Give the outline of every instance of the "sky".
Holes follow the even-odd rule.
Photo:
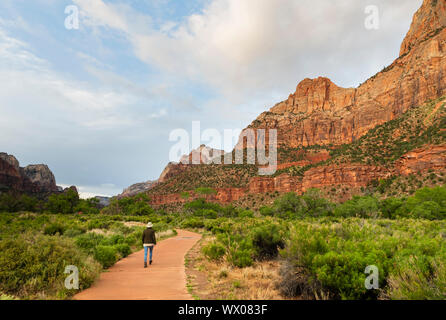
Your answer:
[[[22,165],[46,163],[56,176],[57,184],[63,186],[77,185],[83,197],[98,195],[113,196],[134,183],[157,179],[169,160],[169,151],[176,142],[169,141],[170,133],[177,128],[192,131],[192,121],[200,121],[201,129],[214,129],[222,133],[226,129],[243,129],[261,113],[287,98],[302,79],[324,76],[343,87],[356,87],[398,57],[401,42],[409,29],[413,14],[421,6],[422,0],[164,0],[1,0],[0,6],[0,151],[15,155]],[[365,22],[372,12],[366,10],[372,4],[377,10],[376,28],[367,28]],[[73,11],[65,11],[69,5],[78,9],[78,28],[72,28]],[[199,146],[191,141],[190,150]]]

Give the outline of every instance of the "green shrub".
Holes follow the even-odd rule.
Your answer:
[[[100,263],[101,263],[104,268],[108,268],[115,264],[118,259],[117,253],[118,251],[116,247],[112,246],[111,246],[100,245],[95,248],[94,253],[94,258]]]
[[[218,243],[214,242],[207,245],[202,248],[203,253],[209,260],[216,261],[221,261],[221,260],[224,256],[226,252],[225,247]]]
[[[278,253],[278,249],[284,247],[284,234],[282,229],[278,225],[272,224],[268,224],[257,228],[253,230],[252,235],[252,241],[254,246],[256,258],[260,260],[269,259],[277,257]]]
[[[67,276],[64,272],[67,265],[73,265],[79,268],[79,284],[81,290],[88,288],[97,277],[101,269],[100,265],[74,246],[72,240],[51,236],[24,234],[26,235],[18,235],[13,239],[7,239],[0,241],[0,292],[24,298],[33,298],[43,299],[56,296],[62,298],[70,296],[74,294],[74,290],[67,290],[64,286],[64,280]]]
[[[375,299],[380,296],[385,296],[390,289],[388,296],[397,297],[401,295],[409,296],[409,291],[416,297],[415,289],[418,285],[427,286],[433,290],[421,291],[420,295],[435,296],[441,287],[444,275],[442,267],[435,266],[432,261],[444,261],[444,255],[446,243],[440,231],[446,227],[443,222],[431,222],[424,220],[377,220],[349,218],[345,219],[310,221],[299,222],[295,224],[285,248],[282,253],[290,265],[294,266],[304,278],[314,279],[313,284],[318,282],[325,297],[348,299]],[[366,290],[364,283],[366,276],[364,269],[370,265],[376,265],[379,270],[379,290]],[[408,260],[417,259],[416,276],[407,272],[412,267],[405,267]],[[434,281],[434,270],[437,270],[440,281]],[[388,284],[391,279],[393,284],[389,289]],[[408,280],[406,288],[402,282]],[[298,286],[305,285],[301,281]]]
[[[83,234],[86,232],[84,229],[78,227],[74,227],[66,230],[63,234],[63,235],[67,237],[74,238]]]
[[[254,213],[250,210],[244,210],[240,212],[239,215],[240,218],[254,218]]]
[[[64,232],[64,228],[62,225],[56,224],[52,224],[45,227],[44,232],[45,235],[54,235],[58,234],[62,235]]]
[[[389,286],[388,293],[384,294],[385,299],[386,298],[401,300],[444,300],[446,295],[446,257],[436,258],[429,263],[429,270],[427,270],[419,263],[419,259],[415,257],[411,257],[404,262],[400,262],[397,270],[393,271],[388,280]]]
[[[232,247],[229,251],[228,256],[228,262],[234,266],[241,268],[250,267],[253,263],[252,255],[252,251],[247,249],[232,249]]]
[[[112,246],[117,244],[121,244],[125,242],[125,240],[124,236],[117,234],[110,236],[103,239],[100,243],[102,245],[107,245]]]
[[[270,207],[266,206],[262,206],[259,210],[260,214],[263,216],[273,216],[274,214],[274,210]]]
[[[120,252],[121,257],[125,258],[131,254],[131,250],[130,246],[126,243],[119,243],[121,244],[116,244],[115,247],[117,250],[119,254]]]
[[[203,219],[194,218],[190,218],[185,220],[181,224],[183,228],[202,228],[205,226],[203,220]]]
[[[75,238],[75,244],[80,248],[84,249],[88,251],[91,251],[101,243],[105,237],[101,235],[94,233],[87,233],[79,236]]]
[[[347,201],[337,206],[334,211],[334,215],[340,217],[352,217],[371,218],[375,218],[380,216],[379,203],[377,199],[373,197],[369,196],[359,197],[361,196],[354,196],[353,199]]]

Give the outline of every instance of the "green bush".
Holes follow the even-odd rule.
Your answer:
[[[225,247],[218,243],[214,242],[207,245],[202,248],[203,253],[209,260],[216,261],[221,261],[221,260],[224,256],[226,252],[226,251]]]
[[[428,268],[422,265],[417,257],[411,257],[402,262],[399,263],[397,270],[393,271],[388,280],[389,288],[388,292],[383,296],[386,298],[401,300],[424,300],[428,299],[433,300],[445,300],[446,276],[446,258],[444,255],[443,257],[434,259],[429,262]]]
[[[184,220],[181,225],[184,228],[202,228],[205,226],[203,220],[203,219],[194,218],[190,218],[185,220]]]
[[[63,214],[67,214],[74,213],[76,207],[80,201],[78,193],[74,189],[70,189],[62,194],[54,194],[50,195],[46,204],[46,209],[52,213],[56,214],[60,213]]]
[[[119,243],[121,244],[116,244],[115,247],[120,254],[122,258],[129,256],[131,254],[131,250],[130,246],[126,243]]]
[[[64,228],[62,225],[56,224],[52,224],[45,227],[44,232],[45,235],[54,235],[58,234],[62,235],[64,232]]]
[[[398,210],[398,214],[402,216],[429,219],[429,220],[444,219],[446,218],[446,187],[442,187],[426,188],[428,187],[418,190],[413,196],[408,198],[404,205]]]
[[[79,236],[75,238],[75,244],[80,248],[84,249],[88,251],[91,251],[96,247],[103,241],[105,237],[101,235],[94,233],[87,233]]]
[[[354,196],[353,199],[347,201],[337,206],[334,211],[334,215],[340,217],[352,217],[371,218],[375,218],[381,215],[379,208],[379,202],[376,198],[369,196],[359,197],[361,196]]]
[[[100,263],[101,263],[104,268],[108,268],[115,264],[118,259],[117,252],[118,254],[118,252],[117,248],[113,246],[100,245],[95,248],[94,253],[94,258]]]
[[[446,227],[445,222],[431,222],[424,220],[376,220],[352,218],[345,219],[310,221],[304,221],[295,224],[285,248],[282,253],[290,265],[294,266],[299,272],[312,278],[321,285],[325,296],[332,298],[353,299],[375,299],[381,296],[389,296],[398,297],[401,293],[409,296],[407,292],[412,292],[416,296],[414,291],[417,284],[432,288],[430,296],[442,290],[440,286],[443,282],[433,280],[433,270],[437,270],[440,278],[444,276],[444,269],[434,267],[432,261],[443,261],[446,244],[443,238],[439,236],[441,230]],[[379,270],[379,290],[367,290],[364,285],[366,275],[363,270],[370,265],[376,265]],[[407,261],[415,258],[419,261],[415,269],[418,277],[407,278],[409,267],[405,267]],[[406,290],[402,281],[411,280],[406,284],[410,289]],[[393,283],[389,290],[388,284],[391,279]]]
[[[259,210],[260,214],[263,216],[270,216],[270,217],[274,216],[274,210],[270,207],[266,206],[262,206]]]
[[[270,259],[277,257],[279,249],[284,247],[284,234],[282,228],[277,225],[273,224],[268,224],[257,228],[253,230],[252,235],[252,241],[254,246],[256,258],[260,260]]]
[[[24,298],[32,298],[43,299],[56,296],[60,298],[65,298],[74,294],[74,290],[67,290],[64,286],[64,280],[67,276],[64,272],[67,265],[73,265],[79,268],[79,284],[81,290],[88,288],[97,277],[101,269],[100,265],[81,251],[76,248],[71,240],[58,237],[24,234],[26,235],[18,235],[13,239],[8,239],[0,241],[0,292]]]
[[[240,212],[239,215],[240,218],[252,218],[254,217],[254,213],[250,210],[244,210]]]
[[[247,249],[232,249],[232,247],[229,251],[228,256],[228,262],[234,266],[241,268],[250,267],[253,263],[252,255],[252,251]]]
[[[124,236],[117,234],[110,236],[103,239],[100,243],[102,245],[108,245],[112,246],[117,244],[121,244],[125,242],[125,240]]]
[[[77,227],[73,227],[68,229],[64,232],[63,231],[63,235],[67,237],[74,238],[83,234],[86,232],[84,229]]]

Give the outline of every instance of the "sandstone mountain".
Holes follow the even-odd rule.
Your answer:
[[[405,175],[418,172],[445,170],[446,164],[445,110],[446,82],[446,1],[424,0],[422,7],[415,14],[409,31],[402,44],[400,56],[390,65],[369,79],[357,88],[341,88],[326,78],[304,79],[287,99],[277,104],[254,120],[247,129],[277,129],[279,170],[274,176],[266,177],[257,176],[257,170],[249,165],[197,165],[169,164],[157,185],[148,192],[155,206],[183,201],[180,193],[186,191],[191,192],[198,187],[213,187],[218,192],[211,200],[226,202],[237,201],[250,195],[291,191],[301,193],[311,188],[343,186],[350,188],[360,188],[375,180],[383,179],[395,175]],[[243,132],[235,149],[254,148],[250,141],[245,141]]]
[[[6,153],[0,153],[0,191],[14,191],[35,194],[42,194],[56,192],[60,191],[56,184],[55,178],[48,166],[43,164],[35,165],[30,165],[23,168],[19,166],[19,161],[13,156]]]
[[[326,78],[306,79],[301,82],[287,100],[279,103],[268,111],[261,114],[249,127],[257,129],[267,128],[278,130],[279,146],[295,148],[302,146],[325,145],[338,145],[353,142],[376,126],[398,117],[412,107],[442,96],[446,94],[446,6],[445,1],[425,0],[422,7],[416,12],[411,28],[402,44],[401,55],[392,64],[368,80],[358,88],[343,88],[339,87]]]
[[[127,197],[131,197],[149,190],[158,182],[156,181],[149,181],[145,182],[139,183],[134,184],[127,188],[123,190],[123,191],[119,196],[118,194],[118,198]]]
[[[220,157],[225,154],[223,150],[219,150],[208,147],[205,145],[201,145],[201,146],[194,150],[188,155],[186,155],[182,156],[179,162],[183,164],[211,164],[214,159]]]
[[[219,150],[208,147],[206,145],[202,145],[196,149],[192,150],[188,155],[183,155],[178,163],[174,162],[170,162],[165,168],[162,172],[158,180],[139,183],[137,183],[125,189],[121,194],[117,196],[118,198],[127,197],[131,197],[141,193],[146,192],[154,188],[158,184],[168,181],[171,177],[175,176],[186,169],[190,165],[194,163],[197,164],[211,164],[214,158],[220,157],[224,154],[224,150]]]

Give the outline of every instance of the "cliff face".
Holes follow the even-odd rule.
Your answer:
[[[118,197],[119,198],[127,197],[131,197],[149,190],[158,182],[156,181],[146,181],[148,182],[138,183],[133,185],[125,189],[124,190]]]
[[[444,170],[446,167],[446,145],[440,145],[438,146],[431,146],[427,148],[419,148],[412,151],[406,154],[397,161],[395,166],[395,170],[397,174],[403,175],[407,175],[425,171],[430,170]]]
[[[267,112],[262,113],[249,127],[256,129],[278,129],[278,145],[294,148],[301,146],[324,145],[332,144],[337,145],[351,143],[376,126],[397,117],[413,106],[422,104],[426,101],[437,98],[446,94],[446,24],[445,1],[425,0],[422,7],[415,15],[412,26],[403,43],[400,57],[391,65],[355,89],[351,88],[347,89],[338,87],[327,78],[306,79],[299,83],[295,92],[286,100],[276,105]],[[242,148],[243,142],[239,141],[238,148]]]
[[[0,153],[0,187],[2,190],[6,190],[10,189],[19,190],[23,189],[23,179],[20,173],[18,161],[14,157],[9,155],[5,153]]]
[[[446,143],[444,115],[445,100],[439,100],[430,115],[417,116],[414,112],[415,121],[413,131],[417,122],[427,124],[437,117],[435,125],[430,127],[423,143],[414,142],[413,136],[421,135],[421,132],[410,132],[407,137],[396,142],[398,156],[385,165],[375,164],[353,160],[358,153],[375,154],[379,146],[389,142],[392,136],[387,136],[384,141],[375,136],[372,144],[363,144],[368,150],[356,148],[350,149],[350,159],[346,162],[341,158],[331,159],[328,151],[323,151],[314,156],[310,156],[314,150],[326,149],[343,151],[342,146],[351,144],[363,137],[372,129],[395,119],[401,120],[407,112],[446,95],[446,0],[424,0],[422,7],[415,14],[411,27],[402,44],[400,56],[388,67],[369,79],[357,88],[341,88],[327,78],[307,79],[298,84],[295,92],[284,101],[277,104],[268,111],[263,113],[241,134],[236,149],[253,148],[257,139],[245,139],[247,129],[277,129],[279,156],[278,170],[296,166],[294,174],[289,171],[274,177],[251,177],[247,183],[242,186],[222,188],[217,186],[217,194],[207,199],[226,203],[238,200],[248,194],[256,194],[270,192],[304,192],[311,188],[323,188],[343,185],[354,188],[365,187],[370,181],[383,179],[393,175],[407,175],[428,170],[440,171],[446,169]],[[179,193],[156,195],[156,187],[150,195],[155,205],[177,202],[184,202]],[[181,166],[170,164],[162,176],[164,182],[184,171]],[[394,137],[400,136],[399,129],[392,124],[388,128]],[[413,151],[405,148],[409,144],[414,144]],[[305,166],[309,167],[302,171],[298,171]],[[436,140],[432,143],[434,134]]]
[[[421,8],[415,13],[411,27],[401,46],[400,56],[407,54],[412,48],[438,30],[443,28],[446,24],[446,2],[442,0],[431,0],[427,1],[424,1]]]
[[[38,165],[30,165],[22,169],[21,170],[22,174],[30,180],[32,184],[36,184],[37,185],[44,190],[50,192],[55,192],[59,190],[56,185],[56,181],[54,175],[48,167],[47,165],[40,164]]]
[[[316,167],[306,171],[302,177],[284,174],[274,177],[255,177],[251,178],[247,186],[239,188],[216,188],[217,194],[213,195],[205,196],[206,200],[227,204],[241,199],[249,194],[262,194],[276,192],[282,193],[293,192],[300,194],[304,193],[312,188],[324,188],[338,186],[347,186],[350,188],[366,187],[371,181],[389,178],[391,176],[396,175],[407,176],[414,173],[440,170],[444,170],[446,165],[446,145],[441,146],[426,146],[410,152],[402,156],[396,163],[395,168],[390,168],[357,164],[342,164]],[[151,194],[151,205],[161,205],[177,203],[185,203],[189,201],[204,196],[195,194],[193,191],[189,191],[190,197],[185,200],[180,193],[166,194]]]
[[[45,193],[58,192],[58,188],[53,174],[47,165],[30,165],[24,168],[20,168],[18,160],[14,156],[4,153],[0,153],[0,186],[3,191],[13,191],[31,193]]]

